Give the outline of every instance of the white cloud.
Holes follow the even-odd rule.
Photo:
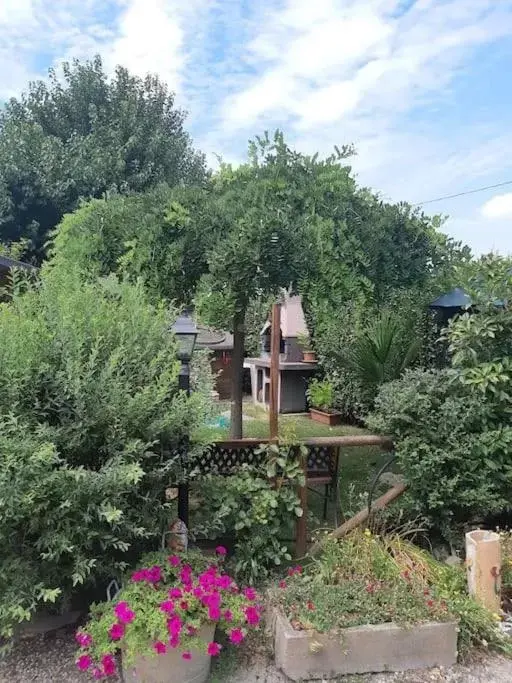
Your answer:
[[[484,218],[491,219],[507,219],[512,220],[512,193],[507,193],[494,196],[483,205],[481,209],[481,213]]]
[[[365,116],[369,113],[391,115],[411,108],[424,98],[449,84],[468,51],[500,36],[512,33],[512,4],[507,0],[497,3],[492,0],[439,0],[435,2],[417,2],[401,13],[399,0],[349,0],[345,2],[325,0],[288,0],[284,8],[269,12],[265,26],[247,45],[244,56],[249,65],[259,65],[259,74],[248,78],[243,88],[226,99],[222,112],[225,128],[236,126],[251,127],[267,116],[285,115],[297,126],[304,129],[326,121],[343,121],[349,115]],[[269,90],[269,97],[261,96]]]
[[[118,32],[119,36],[107,50],[105,61],[111,69],[120,64],[126,67],[133,73],[143,76],[149,73],[158,73],[168,84],[170,88],[174,90],[179,87],[181,74],[184,65],[183,42],[183,30],[177,4],[163,0],[130,0],[118,23]]]
[[[334,144],[355,143],[359,155],[352,162],[362,185],[370,185],[392,199],[415,202],[503,181],[512,171],[508,152],[512,146],[506,116],[497,117],[493,99],[510,90],[510,73],[504,67],[512,51],[503,40],[501,49],[509,51],[499,65],[482,62],[479,82],[475,64],[489,47],[506,37],[512,46],[512,0],[252,0],[58,0],[50,6],[49,0],[0,0],[0,99],[21,92],[29,80],[44,74],[46,67],[74,57],[85,58],[101,53],[108,70],[120,62],[139,75],[156,72],[178,92],[178,102],[190,110],[189,126],[211,160],[214,152],[234,161],[244,158],[247,138],[266,129],[283,128],[290,143],[307,152],[330,153]],[[490,223],[481,212],[485,197],[479,195],[446,203],[427,205],[425,209],[454,214],[450,229],[482,247],[487,237],[491,241]],[[493,218],[492,238],[512,249],[512,241],[501,218]],[[458,102],[457,84],[465,80],[471,84],[466,90],[466,102]],[[491,76],[494,80],[479,98],[478,86]]]

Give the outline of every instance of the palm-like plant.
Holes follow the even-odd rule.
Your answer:
[[[357,336],[353,346],[345,355],[346,364],[356,377],[366,392],[373,396],[378,386],[383,383],[398,378],[416,359],[420,350],[421,342],[409,325],[404,325],[403,321],[394,313],[387,311],[380,313],[376,320],[368,324],[361,334]]]

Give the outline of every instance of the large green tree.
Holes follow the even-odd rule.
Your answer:
[[[180,304],[194,300],[203,321],[235,332],[232,436],[241,435],[241,383],[245,340],[254,301],[269,301],[281,287],[291,286],[302,294],[309,322],[321,346],[327,350],[326,337],[335,343],[330,359],[339,366],[337,348],[347,340],[341,331],[353,325],[342,312],[356,301],[365,310],[377,311],[384,305],[392,306],[398,292],[405,290],[428,291],[434,274],[449,273],[460,250],[438,231],[439,221],[413,211],[406,205],[387,205],[367,190],[358,188],[347,160],[354,151],[348,145],[326,158],[303,155],[289,148],[278,131],[272,139],[267,135],[251,143],[248,162],[235,168],[227,164],[199,187],[159,188],[130,197],[117,196],[91,202],[62,221],[54,239],[53,262],[66,268],[70,262],[79,263],[82,272],[93,276],[119,270],[133,278],[142,277],[156,297],[163,296]],[[424,300],[407,299],[422,308]]]
[[[60,220],[64,214],[75,209],[81,198],[100,197],[108,191],[122,192],[143,191],[163,181],[173,185],[201,183],[205,177],[205,163],[203,155],[193,150],[189,136],[184,129],[184,112],[174,106],[174,96],[155,75],[140,79],[119,66],[111,79],[105,74],[100,57],[96,57],[92,62],[63,64],[62,79],[52,70],[48,82],[33,82],[21,97],[8,102],[0,116],[0,240],[8,242],[29,238],[31,255],[40,258],[49,232]]]

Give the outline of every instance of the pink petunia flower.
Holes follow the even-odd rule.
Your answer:
[[[220,545],[216,547],[216,552],[219,556],[223,557],[226,556],[227,552],[227,550],[224,546],[220,546]]]
[[[184,611],[187,611],[189,607],[189,603],[185,600],[181,600],[179,604],[180,609]]]
[[[101,669],[97,668],[94,668],[92,672],[93,677],[95,680],[99,680],[103,679],[105,675],[104,674]]]
[[[220,655],[221,647],[218,643],[215,642],[211,642],[208,644],[207,651],[208,655],[213,656],[211,657]]]
[[[186,629],[189,636],[192,636],[196,634],[197,633],[197,629],[193,626],[191,625],[187,625]]]
[[[174,567],[180,566],[181,560],[178,555],[173,555],[168,558],[168,560],[170,565]]]
[[[116,616],[121,623],[128,624],[133,622],[135,618],[135,614],[129,607],[127,602],[122,601],[118,603],[114,609],[114,612]]]
[[[101,662],[103,667],[104,674],[108,677],[114,675],[116,672],[116,662],[112,654],[105,654],[102,658]]]
[[[169,643],[170,647],[174,649],[180,646],[180,639],[178,635],[172,635],[170,639],[169,638]]]
[[[171,600],[166,600],[159,604],[159,610],[165,613],[172,614],[174,611],[174,602]]]
[[[244,589],[243,593],[247,600],[252,601],[256,600],[257,596],[256,592],[253,588],[249,587]]]
[[[120,640],[124,636],[125,632],[125,627],[123,623],[114,623],[110,628],[108,632],[111,639],[115,641]]]
[[[146,581],[148,578],[148,570],[146,569],[141,569],[134,572],[133,572],[131,577],[131,581],[135,583]]]
[[[246,620],[249,625],[254,626],[258,625],[260,621],[260,616],[258,610],[254,607],[250,606],[250,607],[245,608],[245,612]]]
[[[240,644],[244,639],[244,635],[243,631],[239,628],[236,628],[230,631],[229,637],[231,642],[236,645]]]
[[[218,621],[221,617],[221,611],[219,607],[215,606],[210,606],[208,609],[208,616],[210,620],[214,621]]]
[[[224,611],[223,616],[226,622],[231,622],[233,619],[233,615],[231,611],[231,610],[228,609]]]
[[[175,588],[170,589],[168,594],[171,599],[179,599],[182,597],[182,593],[181,589],[175,587]]]
[[[77,632],[75,636],[75,638],[77,642],[81,647],[85,648],[89,647],[92,643],[92,638],[89,634],[81,632]]]
[[[279,588],[284,590],[285,589],[287,588],[287,584],[285,580],[280,580],[278,586],[279,584]]]
[[[173,636],[179,635],[182,629],[183,623],[179,615],[173,615],[168,619],[167,624],[169,633]]]
[[[190,661],[192,657],[192,654],[188,651],[182,653],[182,658],[185,660]]]
[[[148,572],[148,581],[153,584],[158,583],[162,580],[162,571],[160,566],[156,565],[149,569]]]
[[[84,654],[78,658],[77,663],[76,661],[77,666],[80,671],[85,671],[89,669],[92,664],[92,658],[89,654]]]
[[[167,649],[165,644],[161,641],[156,641],[153,645],[154,652],[158,655],[162,655],[166,653]]]
[[[232,578],[227,575],[222,575],[216,579],[216,583],[217,587],[223,590],[228,590],[230,587],[232,583]]]

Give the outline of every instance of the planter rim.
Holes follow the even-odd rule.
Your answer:
[[[328,412],[320,409],[321,408],[310,407],[310,411],[316,412],[327,416],[337,416],[343,414],[339,411],[334,409],[333,410]]]
[[[313,635],[317,635],[335,638],[338,634],[342,634],[348,632],[356,633],[363,630],[376,632],[381,631],[388,631],[392,628],[404,631],[409,631],[418,628],[440,624],[448,624],[456,626],[460,623],[458,619],[450,619],[446,621],[427,621],[404,625],[400,625],[394,622],[386,622],[379,624],[363,624],[347,627],[343,627],[337,630],[332,630],[321,632],[314,629],[306,629],[300,630],[294,629],[289,620],[280,608],[275,607],[274,617],[282,623],[291,636],[298,638],[309,638]]]

